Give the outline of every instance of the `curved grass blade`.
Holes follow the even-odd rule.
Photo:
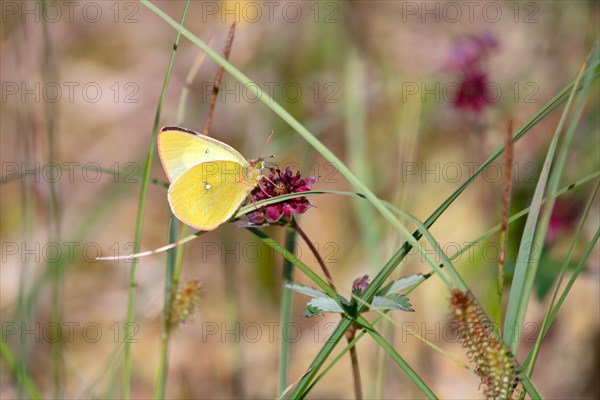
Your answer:
[[[307,373],[295,389],[293,398],[306,396],[311,381],[316,375],[323,364],[335,346],[343,336],[352,321],[344,319],[338,326],[330,336],[327,344],[323,346],[311,364]],[[458,189],[439,206],[423,224],[425,227],[430,228],[435,222],[450,205],[468,186],[478,176],[494,161],[503,153],[503,146],[489,157]],[[543,107],[536,113],[519,129],[515,132],[513,141],[516,142],[535,126],[544,118],[556,110],[565,100],[563,97],[574,85],[574,81],[564,88],[557,94]],[[376,276],[372,282],[368,290],[363,294],[362,299],[368,303],[371,299],[380,288],[402,259],[407,255],[411,248],[410,243],[405,243],[392,257],[385,266]],[[421,237],[418,231],[414,233],[415,240]]]
[[[539,260],[534,257],[534,249],[541,249],[544,237],[549,215],[542,222],[538,231],[538,220],[543,196],[546,189],[555,152],[565,122],[568,115],[580,81],[585,74],[591,75],[595,70],[598,64],[596,58],[590,67],[586,68],[587,62],[583,65],[572,89],[570,95],[547,152],[543,167],[539,177],[531,204],[531,208],[520,243],[513,281],[511,288],[504,329],[504,340],[514,355],[517,351],[524,319],[537,270]],[[558,184],[558,180],[562,172],[561,165],[554,169],[553,175],[559,177],[552,180],[556,182],[555,188]],[[547,207],[548,212],[552,212],[553,202],[552,198]],[[581,96],[585,97],[588,87],[583,88]],[[569,141],[563,141],[563,148]]]
[[[162,109],[163,104],[169,82],[177,48],[182,34],[178,32],[175,39],[157,107],[155,115],[148,153],[146,159],[139,200],[134,241],[134,249],[136,252],[140,245],[143,227],[143,219],[145,208],[148,188],[150,180],[150,173]],[[125,335],[131,335],[135,317],[136,283],[136,273],[138,258],[133,258],[130,269],[130,284],[129,289],[126,322],[127,331]],[[122,397],[126,400],[130,399],[130,387],[132,363],[131,354],[131,342],[125,342],[123,371],[122,380]],[[183,24],[191,0],[187,0],[182,13],[181,24]]]

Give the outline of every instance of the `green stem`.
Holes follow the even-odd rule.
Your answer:
[[[228,324],[234,325],[241,324],[242,317],[239,278],[235,267],[239,265],[230,257],[225,257],[224,262],[225,288],[225,293],[227,313],[229,320]],[[230,347],[231,351],[230,359],[232,367],[231,377],[232,397],[237,398],[246,398],[244,380],[244,349],[243,342],[239,340],[235,340]],[[231,231],[227,230],[220,230],[222,243],[232,243],[233,239]]]
[[[163,311],[163,318],[161,332],[161,348],[158,375],[155,386],[154,395],[154,399],[161,399],[165,397],[166,383],[168,372],[168,352],[172,317],[171,319],[173,293],[177,293],[178,284],[183,252],[183,246],[178,246],[176,249],[170,249],[167,253],[167,261],[165,283],[165,297]],[[169,243],[173,243],[183,236],[187,233],[187,226],[182,224],[180,235],[177,231],[178,224],[176,218],[172,214],[169,230]]]
[[[320,255],[318,251],[305,233],[293,218],[291,222],[294,229],[298,232],[310,249],[321,268],[327,279],[329,284],[334,291],[337,292],[331,273]],[[363,396],[358,358],[356,348],[354,347],[350,349],[350,354],[352,367],[355,396],[356,400],[362,400]],[[356,328],[354,324],[350,326],[346,334],[347,341],[350,342],[354,339]],[[341,318],[344,318],[343,313]]]
[[[297,231],[310,249],[321,268],[323,272],[326,277],[329,284],[333,291],[337,292],[337,290],[330,272],[324,261],[315,247],[306,234],[297,223],[293,218],[291,222],[293,228]]]
[[[21,383],[26,387],[28,392],[32,399],[41,399],[43,398],[40,392],[22,364],[23,363],[17,363],[14,356],[11,352],[3,337],[0,341],[0,353],[11,371],[15,374],[17,381],[20,381],[19,387],[21,387]]]
[[[150,177],[150,173],[153,159],[163,103],[169,82],[177,48],[180,40],[181,34],[178,32],[175,39],[170,59],[154,119],[152,134],[149,149],[146,158],[144,172],[140,194],[138,208],[134,242],[134,251],[139,251],[143,227],[143,220]],[[126,323],[126,337],[130,337],[134,332],[135,310],[136,290],[137,284],[136,279],[137,259],[133,259],[130,270],[130,281],[128,293],[128,299]],[[128,400],[130,397],[130,387],[132,364],[132,356],[131,341],[126,341],[124,348],[124,357],[121,393],[123,399]],[[191,0],[187,0],[182,13],[181,22],[183,25],[190,1]]]
[[[425,383],[422,379],[410,366],[396,351],[390,343],[385,340],[364,317],[359,316],[356,321],[364,328],[366,332],[370,334],[383,350],[387,352],[392,358],[402,369],[427,397],[429,399],[437,399],[437,397],[429,387]]]
[[[352,346],[349,351],[350,353],[352,367],[355,398],[357,400],[363,400],[363,393],[361,379],[359,364],[356,346]],[[356,324],[352,324],[346,333],[346,338],[348,343],[352,343],[356,335]]]
[[[48,267],[52,274],[51,299],[51,321],[61,326],[63,317],[63,295],[64,263],[59,262],[48,262]],[[45,83],[58,81],[51,44],[46,15],[47,9],[46,0],[39,0],[43,16],[41,22],[43,42],[43,63],[42,72]],[[59,243],[63,242],[60,237],[61,213],[59,194],[59,186],[55,180],[47,181],[50,193],[48,234],[50,242]],[[54,389],[54,397],[58,398],[63,397],[64,365],[63,358],[64,342],[62,338],[51,342],[51,348]],[[57,109],[55,102],[44,101],[48,139],[48,156],[49,162],[59,162],[57,151],[58,146],[56,133]]]
[[[279,365],[279,377],[278,394],[283,393],[287,387],[289,364],[289,358],[290,342],[286,336],[287,328],[291,324],[292,301],[292,292],[288,287],[283,287],[281,293],[280,319],[281,329],[281,335]],[[288,259],[284,259],[282,282],[284,284],[293,282],[293,278],[294,266]],[[295,250],[296,238],[296,229],[288,229],[286,236],[285,247],[287,251],[293,254]],[[282,400],[288,398],[284,394],[281,398]]]

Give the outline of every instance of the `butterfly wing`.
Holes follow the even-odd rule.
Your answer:
[[[205,162],[221,160],[233,161],[243,165],[247,164],[246,159],[236,150],[228,145],[210,137],[183,128],[172,126],[163,127],[158,136],[158,150],[161,162],[170,182],[173,182],[183,173],[194,166]]]
[[[183,173],[171,184],[168,194],[169,203],[174,214],[183,222],[197,229],[208,231],[214,229],[231,218],[244,200],[248,192],[256,186],[258,177],[258,170],[247,163],[243,164],[232,161],[221,160],[205,162],[194,166]]]

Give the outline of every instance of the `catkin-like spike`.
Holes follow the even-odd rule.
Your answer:
[[[451,301],[452,317],[456,323],[459,337],[463,345],[467,350],[467,356],[475,366],[475,371],[480,378],[485,396],[489,399],[510,399],[518,383],[517,373],[518,369],[517,363],[509,350],[503,342],[497,339],[494,333],[492,324],[480,305],[469,292],[463,292],[455,289],[452,293]]]
[[[188,321],[191,317],[198,306],[201,296],[201,291],[202,285],[197,279],[192,281],[188,281],[181,284],[177,292],[172,297],[171,307],[168,324],[170,329],[177,327],[180,324]]]

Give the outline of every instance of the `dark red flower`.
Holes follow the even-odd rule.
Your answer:
[[[487,92],[488,84],[487,74],[484,71],[472,70],[467,72],[466,72],[460,84],[456,98],[454,100],[454,106],[459,109],[471,109],[477,112],[481,111],[486,106],[491,103],[490,99]]]
[[[268,177],[263,176],[259,184],[250,194],[254,202],[287,194],[306,192],[310,190],[317,180],[317,177],[311,177],[302,179],[299,171],[294,174],[291,167],[286,167],[283,172],[277,168],[270,168],[270,173]],[[287,220],[291,220],[293,214],[301,214],[307,211],[311,206],[307,198],[303,197],[299,197],[262,207],[246,216],[252,224],[263,224],[265,221],[269,223],[275,223],[281,220],[285,216]]]
[[[486,71],[485,61],[490,53],[498,48],[498,42],[495,36],[489,33],[482,33],[482,34],[465,37],[456,41],[445,63],[445,70],[450,71],[455,71],[460,73],[459,87],[455,97],[452,101],[455,108],[460,109],[469,109],[477,113],[481,111],[492,102],[487,91],[490,83]]]

